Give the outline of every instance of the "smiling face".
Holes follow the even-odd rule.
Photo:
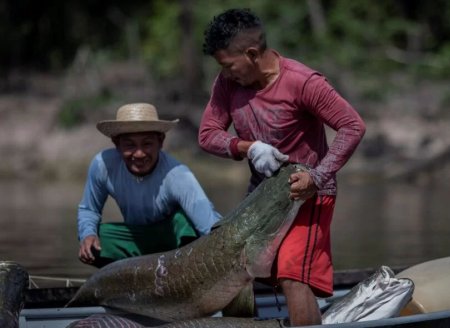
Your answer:
[[[149,174],[154,168],[158,160],[159,152],[161,150],[164,138],[164,134],[156,132],[140,132],[138,133],[133,133],[120,135],[113,139],[117,149],[121,154],[124,161],[129,171],[133,174],[139,176],[143,176]]]

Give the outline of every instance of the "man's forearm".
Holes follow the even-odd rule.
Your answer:
[[[237,144],[237,149],[241,157],[245,158],[246,157],[247,157],[248,150],[250,147],[255,141],[248,141],[240,140]]]

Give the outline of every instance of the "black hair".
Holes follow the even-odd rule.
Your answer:
[[[208,25],[204,32],[203,54],[208,55],[213,55],[216,51],[228,48],[232,39],[240,32],[250,30],[255,30],[259,32],[257,43],[258,47],[262,50],[265,50],[266,46],[266,40],[261,20],[256,15],[252,13],[250,9],[245,8],[243,9],[230,9],[213,18],[213,19]]]

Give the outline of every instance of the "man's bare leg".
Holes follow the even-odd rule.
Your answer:
[[[280,283],[284,294],[285,295],[288,308],[288,312],[291,326],[298,326],[317,325],[322,323],[320,309],[316,299],[310,287],[307,285],[297,281],[289,279],[280,279]]]

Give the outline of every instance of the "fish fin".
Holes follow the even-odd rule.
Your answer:
[[[235,317],[255,317],[255,300],[253,286],[253,282],[249,282],[240,292],[222,311],[222,316]]]
[[[85,288],[85,285],[82,285],[77,291],[73,297],[64,305],[64,308],[77,307],[81,307],[94,306],[99,305],[98,301],[94,294],[87,288]]]

